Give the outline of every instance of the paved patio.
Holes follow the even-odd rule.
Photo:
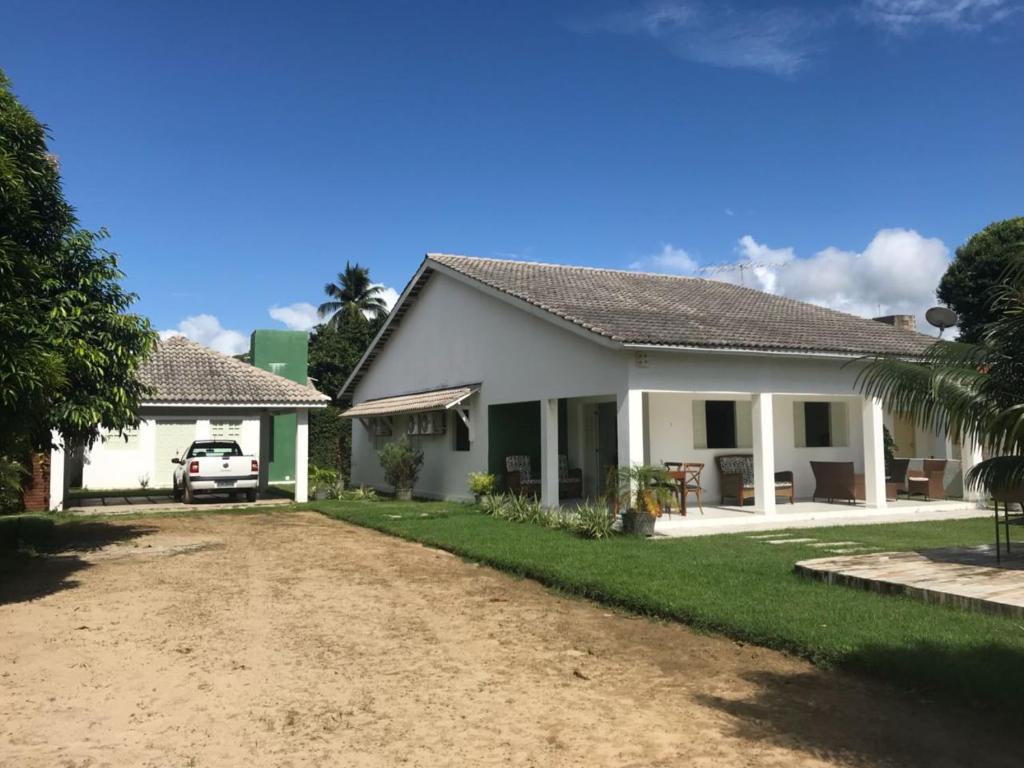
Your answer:
[[[902,594],[928,602],[957,606],[969,610],[1020,617],[1024,617],[1024,548],[1019,548],[1009,555],[1005,555],[997,568],[994,546],[986,545],[981,547],[940,549],[917,552],[889,552],[821,558],[798,562],[795,566],[796,573],[832,584],[852,586],[888,594]]]
[[[793,528],[809,528],[842,525],[882,524],[904,522],[917,522],[991,516],[991,512],[972,503],[960,500],[930,501],[901,499],[889,502],[883,510],[866,507],[863,503],[851,504],[799,501],[794,504],[779,504],[775,515],[764,515],[750,507],[704,505],[703,515],[696,507],[689,508],[686,517],[676,513],[665,515],[656,522],[656,537],[669,538],[710,535],[748,531],[766,531]]]

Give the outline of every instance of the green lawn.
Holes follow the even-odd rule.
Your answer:
[[[568,592],[648,615],[680,621],[698,629],[722,633],[733,638],[794,653],[823,666],[835,666],[886,681],[921,695],[992,709],[1017,721],[1024,720],[1024,622],[806,580],[792,572],[795,561],[822,556],[822,551],[802,544],[769,545],[738,534],[658,541],[619,537],[603,541],[585,541],[565,532],[489,518],[468,506],[455,504],[348,501],[317,501],[307,505],[329,516],[428,544]],[[819,540],[852,540],[893,550],[991,543],[992,521],[974,520],[812,529],[804,534]]]

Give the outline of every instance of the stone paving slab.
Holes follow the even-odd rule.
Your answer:
[[[997,568],[994,546],[969,547],[907,552],[887,552],[812,559],[795,563],[796,573],[832,584],[852,586],[888,594],[903,594],[929,602],[956,606],[964,609],[1024,618],[1024,553],[1005,554]]]

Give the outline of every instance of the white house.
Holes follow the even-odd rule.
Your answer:
[[[139,379],[149,390],[141,405],[139,427],[122,435],[105,433],[89,450],[65,457],[63,449],[51,452],[49,508],[57,511],[63,507],[64,494],[72,479],[86,489],[116,489],[137,488],[144,484],[152,488],[170,488],[172,484],[172,458],[180,456],[193,440],[213,438],[236,440],[244,451],[260,458],[261,488],[266,489],[271,447],[272,414],[296,413],[295,499],[306,501],[308,462],[308,416],[310,409],[326,407],[330,399],[310,386],[302,385],[215,351],[181,336],[162,340],[140,368]]]
[[[546,505],[558,503],[559,454],[583,474],[583,495],[597,495],[609,465],[695,461],[705,463],[705,495],[717,501],[719,490],[714,456],[745,452],[753,455],[757,510],[775,511],[774,472],[793,471],[797,498],[807,498],[815,491],[810,460],[851,461],[865,477],[864,502],[873,508],[886,506],[883,425],[887,424],[899,443],[897,456],[958,459],[961,451],[941,436],[923,432],[860,395],[856,383],[863,355],[919,355],[934,339],[906,328],[863,318],[721,282],[646,273],[428,254],[340,394],[354,404],[345,414],[353,418],[352,483],[386,488],[375,452],[387,441],[408,433],[424,450],[425,462],[416,490],[421,497],[467,499],[467,474],[487,470],[503,477],[507,455],[529,455]],[[978,459],[973,449],[963,454],[964,465]]]

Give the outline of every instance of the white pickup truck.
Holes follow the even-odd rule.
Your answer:
[[[193,442],[180,458],[170,459],[176,465],[173,475],[173,495],[176,500],[191,504],[198,493],[228,493],[233,498],[244,492],[248,501],[256,501],[259,482],[259,463],[255,457],[244,455],[237,442],[220,440],[198,440]]]

